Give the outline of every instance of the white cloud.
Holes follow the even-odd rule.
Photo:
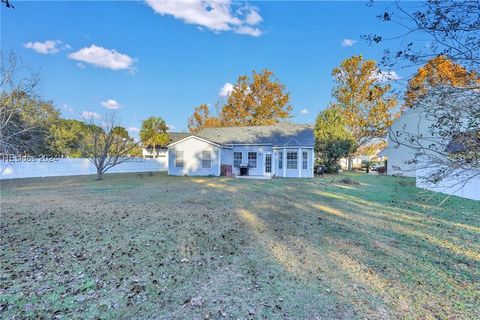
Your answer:
[[[63,104],[62,107],[64,109],[71,113],[75,112],[74,111],[74,108],[70,106],[67,104]]]
[[[347,39],[343,39],[342,44],[343,47],[349,47],[354,45],[357,41],[355,40],[350,39],[346,38]]]
[[[380,71],[373,74],[373,78],[380,82],[385,82],[399,80],[402,78],[394,71]]]
[[[171,124],[167,124],[168,131],[171,131],[175,129],[176,127],[175,126]]]
[[[226,82],[222,88],[220,89],[219,93],[218,93],[220,97],[228,97],[231,93],[233,90],[233,84]]]
[[[305,108],[301,110],[300,113],[301,114],[309,114],[309,111]]]
[[[135,127],[129,127],[127,130],[131,132],[138,132],[141,130],[139,128]]]
[[[31,49],[41,54],[54,54],[59,52],[61,48],[60,49],[60,45],[63,43],[62,42],[58,40],[48,40],[44,42],[29,42],[22,45],[26,48]]]
[[[250,10],[246,17],[246,20],[247,24],[251,25],[255,25],[263,21],[263,18],[259,15],[257,11],[253,10]]]
[[[88,111],[86,110],[81,113],[82,118],[89,120],[92,119],[97,119],[97,120],[101,118],[101,116],[97,113],[93,111]]]
[[[79,50],[68,55],[69,58],[75,60],[86,63],[94,65],[95,67],[106,68],[114,70],[132,70],[135,60],[127,55],[120,53],[113,49],[107,49],[94,45],[89,46],[91,47],[86,47]]]
[[[122,107],[116,100],[112,99],[107,99],[109,100],[103,101],[102,100],[101,105],[108,109],[118,109]]]
[[[215,32],[230,31],[240,34],[245,34],[257,37],[262,34],[261,29],[251,27],[258,24],[264,19],[258,14],[258,9],[247,4],[230,0],[146,0],[146,3],[157,13],[161,15],[170,15],[187,23],[207,28]]]
[[[240,26],[233,31],[238,34],[250,35],[254,37],[259,37],[262,33],[260,29],[251,27],[249,26]]]

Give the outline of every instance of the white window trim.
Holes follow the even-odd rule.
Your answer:
[[[233,156],[233,167],[235,168],[239,168],[240,166],[241,163],[242,165],[243,157],[243,152],[239,151],[234,151]],[[240,154],[240,162],[238,166],[235,166],[235,154]]]
[[[265,157],[264,172],[267,174],[272,174],[273,172],[273,167],[274,163],[273,161],[273,157],[272,153],[268,152],[266,154],[265,152]],[[270,170],[268,173],[267,168],[267,156],[270,156]]]
[[[184,151],[179,150],[175,150],[175,167],[178,168],[183,168],[184,166]],[[181,165],[178,165],[178,153],[181,153],[182,154],[181,161]]]
[[[296,150],[294,151],[287,151],[286,156],[287,161],[286,162],[286,169],[289,170],[298,170],[298,159],[299,159],[298,155],[298,151]],[[288,159],[288,154],[296,154],[296,158],[294,159]],[[290,162],[290,164],[295,164],[295,168],[291,168],[289,165],[289,160]]]
[[[210,150],[203,150],[202,153],[201,167],[204,169],[211,169],[212,167],[212,151]],[[209,155],[209,159],[205,159],[204,157],[204,153],[205,153],[208,152],[210,156]],[[210,165],[211,166],[204,166],[204,161],[209,161]]]
[[[308,170],[308,151],[304,150],[302,152],[302,170]]]
[[[250,166],[250,154],[255,154],[255,166],[251,166],[251,168],[257,168],[258,166],[258,153],[256,152],[251,151],[247,153],[247,161],[249,168]]]

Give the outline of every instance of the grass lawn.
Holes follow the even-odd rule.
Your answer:
[[[446,196],[416,189],[411,179],[353,174],[312,179],[245,180],[241,179],[169,177],[164,174],[145,175],[121,174],[107,176],[99,183],[92,176],[4,181],[1,189],[0,318],[71,318],[202,319],[206,318],[369,319],[407,318],[418,319],[472,319],[480,315],[480,202],[451,197],[441,208],[435,206]]]

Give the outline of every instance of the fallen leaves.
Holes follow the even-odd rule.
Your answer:
[[[421,297],[420,291],[428,293],[432,302],[429,309],[450,311],[449,315],[467,315],[448,310],[450,300],[443,300],[430,289],[432,281],[422,274],[415,281],[407,282],[414,266],[424,266],[429,260],[419,260],[410,249],[425,242],[369,228],[368,237],[362,238],[365,226],[347,222],[339,225],[338,220],[309,209],[307,205],[321,196],[309,192],[309,188],[329,188],[333,193],[334,185],[281,180],[244,182],[226,181],[239,190],[232,199],[230,191],[215,189],[202,194],[206,187],[187,178],[173,179],[161,176],[139,179],[133,175],[135,179],[109,177],[100,183],[103,193],[98,193],[97,184],[76,183],[76,187],[53,187],[39,191],[29,189],[30,194],[14,191],[4,197],[2,184],[2,218],[0,224],[2,239],[0,254],[0,311],[5,318],[80,318],[84,313],[94,317],[130,318],[134,317],[157,318],[160,309],[164,318],[210,319],[227,318],[317,318],[321,314],[329,318],[354,318],[364,316],[366,311],[373,318],[379,315],[368,303],[370,297],[380,300],[379,295],[351,278],[349,273],[325,260],[327,249],[350,254],[354,248],[370,245],[363,253],[351,255],[353,259],[371,259],[366,275],[372,270],[384,276],[393,275],[419,290],[410,294]],[[238,206],[249,207],[265,222],[265,229],[261,236],[289,247],[303,269],[307,264],[318,266],[308,273],[305,280],[295,277],[279,263],[241,221],[235,213]],[[445,269],[453,262],[456,271],[448,279],[462,279],[462,289],[471,293],[474,288],[466,271],[473,273],[475,263],[466,259],[460,260],[451,259],[434,263]],[[441,236],[461,238],[459,245],[472,245],[473,239],[468,230]],[[321,252],[313,262],[303,248],[292,244],[301,240]],[[400,274],[393,263],[396,251],[403,253],[400,260],[405,264]],[[453,285],[441,287],[448,299],[456,296]],[[353,297],[363,304],[365,309],[349,306],[344,302]],[[332,203],[349,208],[343,200],[322,198],[323,204]],[[439,257],[443,249],[430,246],[428,250]],[[467,216],[463,224],[472,225],[478,218]],[[439,219],[430,233],[442,229],[444,225]],[[355,215],[368,215],[366,209],[355,211]],[[380,226],[390,226],[393,222],[383,219]],[[272,190],[263,190],[264,183],[271,183]],[[399,202],[384,204],[392,208],[400,206]],[[354,192],[362,192],[370,187],[366,184]],[[342,187],[340,192],[353,192]],[[284,198],[277,195],[286,193],[290,195]]]

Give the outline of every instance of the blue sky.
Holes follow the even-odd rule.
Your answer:
[[[32,69],[40,71],[42,78],[41,94],[45,99],[52,100],[66,118],[78,118],[83,115],[105,114],[111,108],[116,108],[124,125],[134,134],[143,119],[153,115],[163,117],[174,131],[186,130],[188,117],[192,114],[194,107],[204,103],[212,105],[220,98],[219,94],[226,83],[235,83],[238,76],[268,67],[287,86],[294,109],[292,121],[300,123],[313,122],[318,112],[326,107],[331,100],[332,79],[330,71],[344,59],[356,54],[362,54],[367,58],[381,60],[382,48],[368,46],[359,35],[377,32],[387,35],[399,34],[395,26],[380,22],[376,17],[390,2],[376,2],[372,8],[364,2],[232,2],[225,0],[221,3],[203,7],[199,0],[189,4],[171,1],[163,2],[56,2],[14,2],[16,10],[1,9],[1,45],[3,53],[12,50]],[[404,78],[409,76],[397,70],[398,76]]]

